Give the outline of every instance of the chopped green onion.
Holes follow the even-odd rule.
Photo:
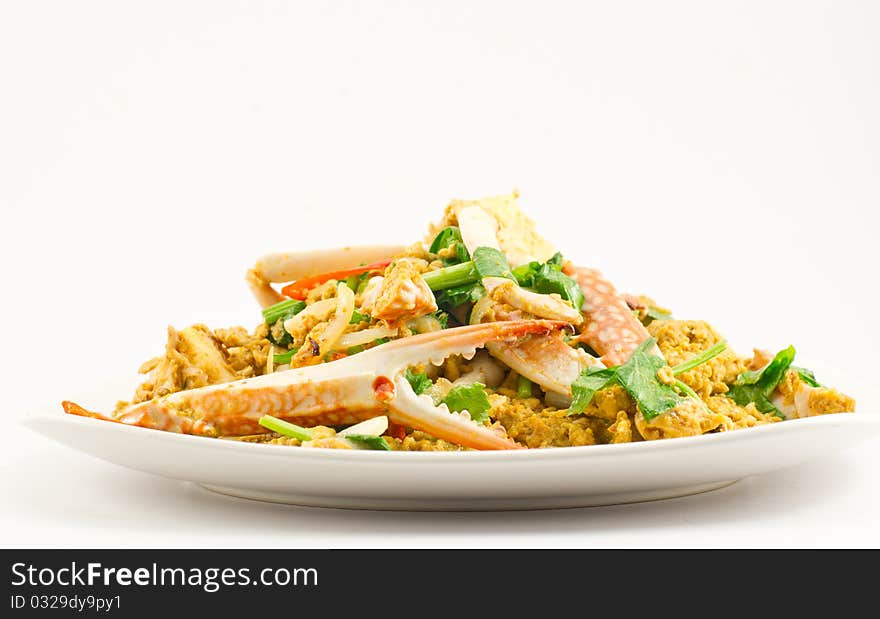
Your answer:
[[[685,383],[678,379],[676,379],[675,383],[675,387],[685,394],[689,396],[698,400],[702,401],[697,393],[689,386]]]
[[[676,376],[693,369],[711,360],[726,350],[727,346],[727,341],[722,341],[709,348],[699,355],[691,359],[677,365],[672,368],[672,372]]]
[[[644,322],[645,326],[656,320],[669,320],[673,317],[671,313],[660,309],[655,307],[648,307],[645,311],[645,317]]]
[[[291,316],[296,314],[303,310],[306,306],[305,302],[293,299],[289,299],[278,303],[262,310],[262,313],[267,324],[272,325],[280,319],[289,315]]]
[[[370,278],[370,272],[368,272],[358,274],[349,276],[343,280],[346,285],[352,290],[356,292],[360,290],[361,286],[365,286],[366,281]]]
[[[356,354],[364,351],[365,349],[363,345],[354,345],[356,346],[349,347],[346,351],[347,354],[350,355]]]
[[[524,376],[519,375],[517,381],[517,396],[522,399],[529,398],[532,396],[532,381]]]
[[[424,280],[433,291],[443,290],[454,287],[474,283],[480,280],[480,276],[472,260],[464,263],[451,266],[422,274]]]
[[[297,439],[301,441],[307,441],[312,439],[312,435],[307,429],[297,425],[269,415],[265,415],[260,418],[258,423],[262,426],[270,430],[287,437]]]
[[[357,310],[354,310],[350,319],[349,324],[358,324],[364,322],[368,322],[371,320],[371,316],[368,314],[362,313]]]
[[[298,347],[288,351],[284,353],[278,354],[273,354],[273,360],[274,364],[282,365],[290,363],[293,357],[299,349]]]

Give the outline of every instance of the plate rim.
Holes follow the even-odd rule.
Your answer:
[[[847,425],[863,426],[873,434],[880,433],[880,414],[860,412],[830,414],[784,421],[737,430],[687,437],[624,443],[534,449],[412,452],[395,451],[313,449],[292,449],[288,446],[244,442],[177,433],[70,415],[61,411],[54,413],[39,409],[19,420],[19,424],[32,431],[72,447],[68,442],[57,438],[45,430],[44,425],[65,424],[128,436],[132,433],[144,433],[141,438],[180,445],[189,443],[193,447],[208,447],[235,453],[287,458],[313,458],[318,460],[392,462],[404,459],[411,464],[418,462],[449,462],[544,461],[591,456],[597,458],[641,454],[647,455],[665,451],[703,447],[741,441],[748,438],[811,429],[815,427]]]

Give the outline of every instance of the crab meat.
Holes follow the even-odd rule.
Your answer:
[[[246,280],[252,293],[260,305],[265,308],[282,301],[287,298],[270,285],[274,283],[284,283],[319,274],[354,267],[361,264],[370,264],[402,253],[406,248],[402,246],[378,246],[357,246],[297,252],[272,253],[261,257],[246,275]]]
[[[381,283],[380,289],[371,305],[370,313],[373,318],[386,321],[390,323],[412,319],[437,311],[437,306],[433,293],[421,275],[421,271],[417,259],[407,258],[402,258],[395,261],[387,270]]]
[[[508,278],[496,277],[486,277],[481,281],[491,298],[500,303],[504,303],[540,318],[564,321],[576,325],[583,323],[583,317],[580,311],[564,300],[557,294],[543,294],[524,289]]]
[[[535,320],[496,322],[438,331],[400,339],[333,362],[175,393],[131,406],[110,417],[90,412],[71,402],[63,403],[65,412],[166,431],[211,436],[237,436],[265,432],[257,421],[264,415],[271,415],[306,426],[325,425],[333,426],[350,425],[384,414],[394,423],[424,431],[438,438],[476,449],[513,449],[521,447],[502,433],[471,421],[466,413],[453,414],[414,393],[404,374],[408,367],[426,362],[438,365],[451,355],[474,356],[477,349],[491,342],[511,341],[532,336],[544,336],[567,326],[560,322]]]
[[[485,350],[480,350],[470,362],[470,371],[462,375],[453,382],[452,386],[468,385],[477,382],[490,387],[496,387],[502,383],[506,374],[505,368],[489,355]]]

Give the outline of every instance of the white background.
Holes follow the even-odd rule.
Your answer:
[[[522,514],[393,514],[298,508],[239,501],[103,463],[41,439],[16,424],[25,411],[122,374],[162,350],[166,324],[255,325],[261,318],[241,279],[248,264],[265,251],[418,239],[450,200],[521,189],[522,205],[570,258],[603,269],[622,289],[649,293],[684,317],[709,319],[737,348],[797,346],[803,360],[822,360],[876,385],[878,232],[880,197],[880,9],[872,2],[197,2],[34,2],[0,4],[0,159],[3,427],[0,437],[0,546],[654,546],[878,546],[880,441],[702,496],[641,505]]]

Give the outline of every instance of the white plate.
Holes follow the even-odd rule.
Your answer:
[[[480,452],[392,452],[307,449],[238,442],[175,434],[67,415],[57,405],[37,411],[24,422],[28,427],[61,443],[121,466],[174,479],[192,481],[212,491],[251,499],[314,506],[373,509],[434,510],[484,510],[580,507],[661,499],[697,493],[722,487],[744,477],[792,466],[856,444],[880,431],[880,408],[865,401],[866,392],[852,391],[859,400],[858,413],[831,415],[783,422],[739,431],[688,438],[626,444],[535,450]],[[75,401],[88,407],[131,391],[117,384]]]

